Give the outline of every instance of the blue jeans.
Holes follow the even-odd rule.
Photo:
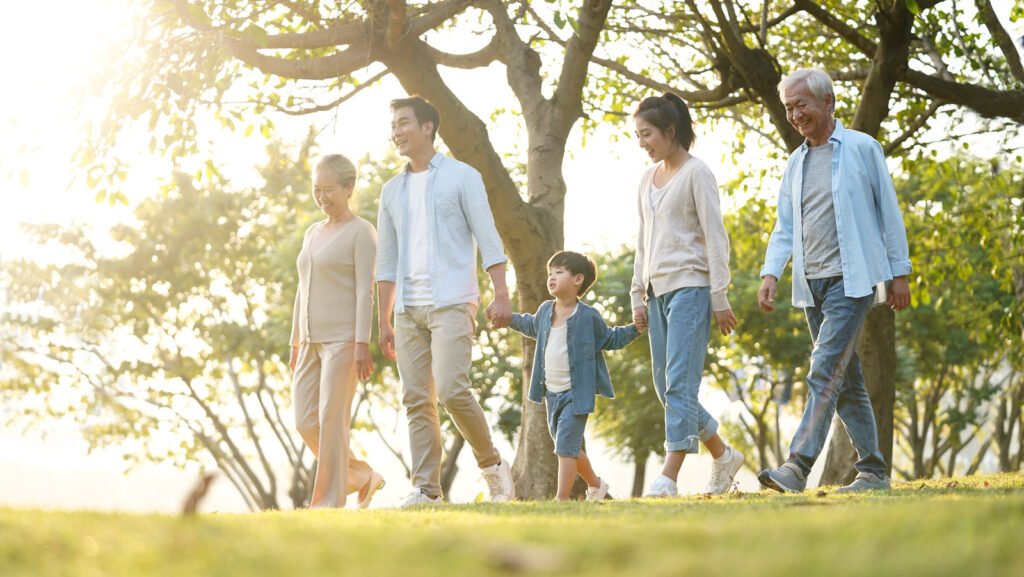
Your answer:
[[[561,457],[578,457],[583,443],[586,423],[588,419],[588,414],[578,415],[574,413],[573,397],[573,389],[557,393],[546,390],[546,404],[549,432],[554,442],[554,453]]]
[[[856,470],[886,477],[887,468],[878,446],[876,422],[856,351],[857,342],[873,299],[872,295],[860,298],[845,297],[842,276],[822,279],[809,279],[808,283],[814,300],[814,306],[806,308],[805,312],[813,343],[810,372],[807,378],[808,397],[802,419],[791,444],[789,460],[807,474],[822,451],[834,414],[838,413],[858,454]]]
[[[718,424],[699,403],[698,395],[710,333],[711,320],[710,287],[686,287],[657,296],[648,288],[648,315],[654,386],[659,399],[665,408],[666,452],[697,453],[699,442],[708,440],[717,433]]]

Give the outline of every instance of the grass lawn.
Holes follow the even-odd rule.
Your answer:
[[[13,510],[0,509],[0,576],[183,576],[202,575],[261,577],[274,576],[354,575],[379,577],[515,575],[666,576],[756,575],[764,577],[839,576],[847,575],[892,576],[1024,577],[1024,475],[999,475],[899,484],[890,492],[854,497],[809,491],[797,497],[760,492],[709,499],[694,497],[665,500],[608,501],[601,503],[526,502],[502,505],[464,505],[406,511],[294,511],[239,515],[216,514],[185,518],[171,516]]]

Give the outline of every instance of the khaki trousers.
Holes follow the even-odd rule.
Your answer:
[[[293,397],[297,430],[318,461],[310,507],[344,507],[347,494],[358,491],[369,482],[372,470],[368,464],[352,457],[349,445],[352,405],[357,383],[354,353],[356,343],[349,342],[301,343],[293,381]]]
[[[403,403],[407,412],[412,462],[412,484],[430,497],[441,497],[440,476],[442,445],[437,405],[438,401],[443,405],[459,431],[471,447],[480,468],[498,465],[500,457],[492,442],[490,430],[482,409],[470,390],[469,374],[475,333],[475,303],[438,308],[430,307],[408,307],[395,317],[397,363],[403,387]]]

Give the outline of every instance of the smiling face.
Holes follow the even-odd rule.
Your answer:
[[[801,81],[785,89],[782,95],[782,99],[785,106],[788,121],[800,134],[806,138],[811,146],[819,146],[825,144],[835,128],[835,123],[832,113],[834,102],[832,94],[826,95],[823,100],[818,100],[810,90],[806,82]]]
[[[329,170],[321,168],[315,171],[313,193],[314,199],[317,205],[328,217],[341,215],[345,210],[354,189],[354,185],[344,186],[339,183],[333,173]]]
[[[566,268],[558,266],[548,268],[548,279],[547,283],[549,294],[557,298],[570,299],[577,297],[584,281],[584,274],[574,274]]]
[[[653,162],[659,162],[663,160],[667,157],[674,151],[677,144],[673,134],[663,132],[656,126],[648,122],[638,115],[634,116],[635,132],[638,140],[638,144],[648,155]]]
[[[433,123],[429,121],[421,123],[417,120],[414,109],[410,107],[401,107],[393,111],[391,127],[391,139],[400,155],[407,158],[422,156],[432,150]]]

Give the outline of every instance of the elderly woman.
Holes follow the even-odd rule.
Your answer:
[[[352,405],[358,379],[366,379],[372,374],[373,366],[368,344],[371,330],[372,292],[375,265],[376,231],[370,223],[354,214],[348,205],[354,191],[356,171],[351,161],[340,155],[327,155],[317,164],[314,173],[313,199],[327,218],[313,224],[306,232],[297,261],[299,284],[294,306],[290,364],[293,371],[294,403],[297,429],[318,461],[310,507],[344,507],[347,494],[358,491],[359,508],[367,507],[376,491],[384,485],[383,478],[366,463],[352,457],[349,445]]]

